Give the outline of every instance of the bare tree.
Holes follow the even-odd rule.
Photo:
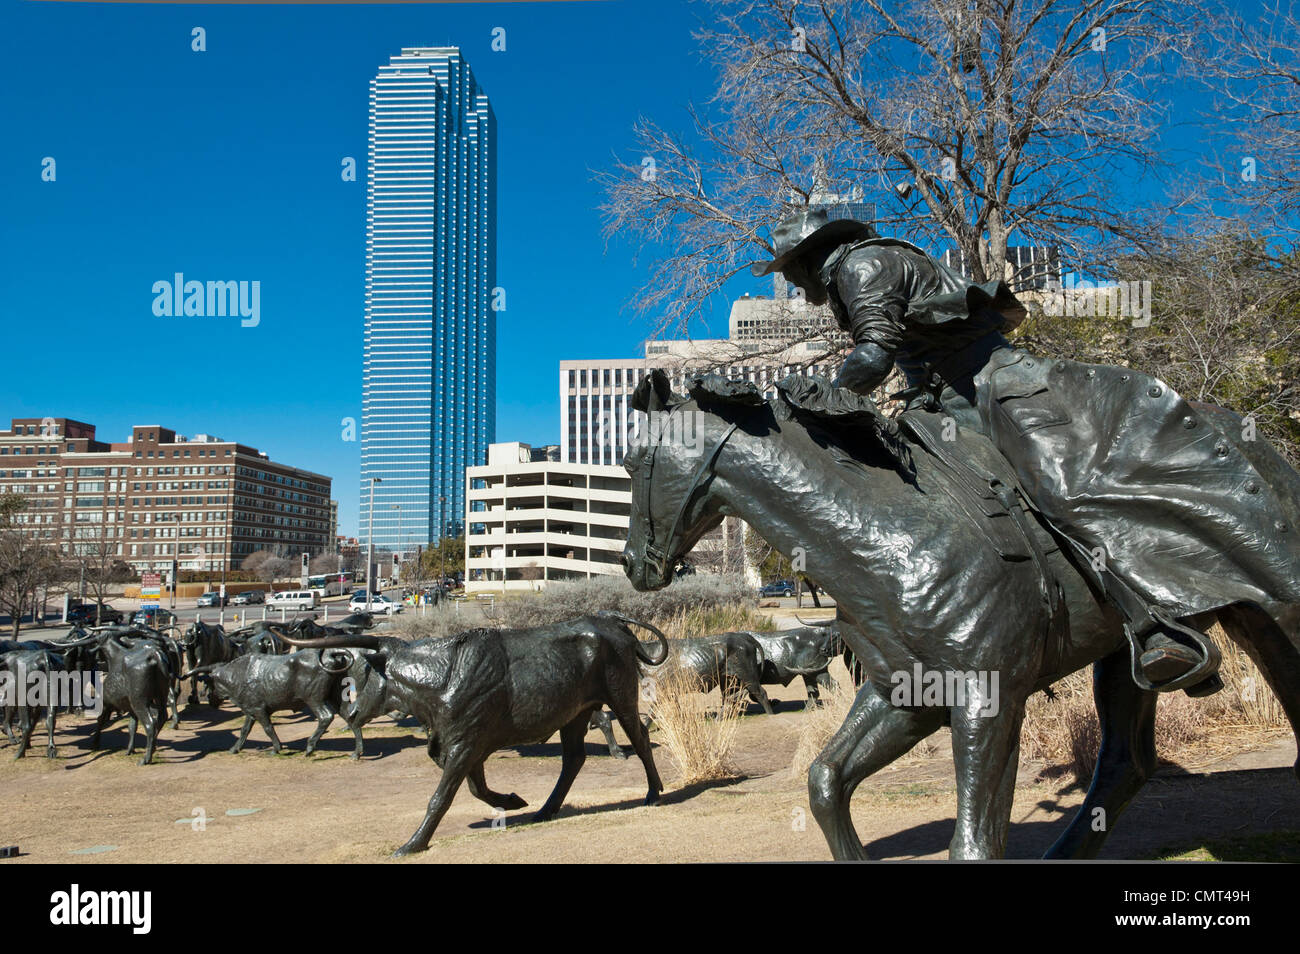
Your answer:
[[[1214,218],[1224,215],[1294,241],[1300,228],[1300,151],[1295,146],[1300,140],[1300,15],[1294,2],[1275,2],[1251,9],[1245,14],[1238,5],[1225,4],[1188,52],[1189,74],[1203,86],[1208,145],[1215,148],[1206,155],[1212,178],[1208,186],[1195,180],[1184,190],[1183,205],[1195,208],[1197,214]]]
[[[520,578],[525,581],[532,583],[532,589],[536,590],[538,581],[542,580],[544,573],[543,568],[535,561],[531,561],[519,569]]]
[[[74,575],[81,596],[80,583],[84,584],[96,603],[96,623],[100,623],[100,613],[113,587],[132,579],[134,574],[129,565],[121,559],[121,540],[112,536],[113,524],[86,524],[73,527],[67,547],[70,559],[69,573]]]
[[[65,576],[65,567],[56,546],[41,539],[23,519],[24,500],[20,495],[6,494],[0,500],[0,607],[11,617],[12,633],[16,639],[21,629],[22,618],[29,610],[35,615],[37,597],[57,585]]]
[[[336,553],[321,553],[310,560],[309,567],[309,572],[313,575],[329,574],[339,572],[342,562],[340,555]]]
[[[254,575],[263,582],[272,582],[289,574],[294,568],[294,562],[277,554],[274,550],[262,550],[255,551],[247,556],[241,564],[240,569]]]
[[[1300,286],[1300,261],[1294,253],[1281,254],[1265,240],[1230,225],[1197,232],[1170,234],[1159,247],[1116,263],[1121,279],[1150,281],[1150,314],[1139,324],[1093,308],[1076,309],[1075,314],[1031,317],[1019,330],[1017,343],[1045,356],[1140,368],[1161,378],[1190,400],[1225,406],[1245,415],[1294,463],[1300,463]]]
[[[605,189],[605,234],[671,247],[651,268],[651,278],[636,300],[642,311],[661,315],[655,333],[685,329],[704,304],[751,261],[772,251],[760,232],[793,206],[838,200],[875,201],[880,222],[895,235],[953,247],[977,280],[1003,276],[1008,241],[1055,246],[1082,263],[1099,238],[1145,242],[1149,225],[1131,212],[1132,191],[1116,187],[1160,166],[1158,97],[1152,94],[1166,58],[1195,26],[1197,7],[1174,0],[902,0],[821,0],[713,0],[715,22],[697,35],[702,51],[717,67],[719,79],[710,115],[693,109],[690,137],[643,118],[634,127],[635,153],[596,176]]]

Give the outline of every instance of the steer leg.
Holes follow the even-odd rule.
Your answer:
[[[478,753],[462,742],[449,747],[445,755],[441,779],[429,803],[424,820],[408,841],[395,852],[395,856],[404,856],[427,849],[431,836],[452,802],[458,789],[474,765],[481,764],[487,753]]]
[[[327,702],[311,707],[312,711],[318,720],[318,724],[316,729],[308,740],[305,751],[305,755],[311,755],[315,750],[321,737],[333,720],[336,714],[332,707]]]
[[[507,795],[495,792],[488,787],[485,779],[483,762],[480,762],[467,773],[466,780],[470,793],[475,797],[492,807],[506,810],[519,809],[527,806],[527,802],[515,793]]]
[[[282,750],[282,744],[275,732],[270,716],[270,711],[264,708],[254,711],[258,722],[271,740],[273,754],[280,754]]]
[[[364,745],[362,731],[362,727],[359,723],[351,726],[355,739],[355,748],[350,758],[357,761],[364,753]]]
[[[1067,828],[1046,853],[1045,858],[1092,858],[1096,856],[1113,825],[1154,770],[1156,765],[1155,722],[1158,694],[1138,687],[1132,680],[1129,647],[1125,647],[1093,664],[1094,701],[1101,728],[1101,742],[1097,762],[1087,796]]]
[[[638,715],[636,690],[634,686],[628,693],[628,698],[611,700],[610,705],[611,710],[631,742],[636,753],[642,762],[646,773],[648,788],[645,804],[654,804],[663,790],[663,786],[654,761],[650,744],[648,727],[649,719],[642,720]]]
[[[599,728],[605,738],[611,756],[620,759],[627,759],[626,754],[618,743],[613,733],[611,715],[601,708],[592,715],[590,727]]]
[[[145,701],[142,710],[141,720],[145,736],[145,751],[139,763],[141,766],[151,764],[155,748],[157,732],[160,725],[166,722],[167,710],[166,705],[159,706],[156,710]]]
[[[561,728],[562,760],[561,773],[555,787],[545,803],[534,817],[533,821],[542,822],[552,819],[557,813],[586,758],[585,747],[585,737],[591,714],[587,710]]]
[[[944,713],[942,709],[897,709],[869,683],[863,683],[842,726],[810,766],[808,782],[811,809],[836,860],[865,860],[867,856],[851,819],[850,806],[852,793],[865,778],[896,760],[941,726]]]
[[[20,707],[20,736],[17,753],[15,755],[15,760],[23,758],[30,742],[37,720],[32,708],[24,705]]]
[[[100,745],[102,729],[110,723],[113,719],[114,710],[105,703],[104,703],[100,712],[97,718],[94,730],[92,734],[91,745],[92,750],[98,750]]]
[[[229,751],[233,754],[238,754],[242,749],[247,739],[249,733],[254,722],[254,717],[250,714],[246,714],[244,723],[239,736],[236,742]]]
[[[52,759],[56,757],[56,749],[54,740],[55,732],[56,708],[52,703],[46,710],[47,738],[47,749],[46,753],[47,757]]]
[[[129,711],[128,720],[128,745],[126,753],[129,756],[133,754],[135,749],[135,740],[138,724],[138,719],[135,710],[133,709]]]

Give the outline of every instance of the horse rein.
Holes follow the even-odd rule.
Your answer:
[[[713,476],[713,467],[723,447],[738,427],[737,423],[732,422],[701,461],[694,474],[662,547],[655,546],[654,522],[652,502],[654,459],[658,450],[662,445],[662,433],[659,441],[654,444],[650,453],[645,474],[646,506],[643,519],[645,532],[645,550],[644,561],[661,579],[665,574],[665,565],[670,555],[688,508],[705,481]]]

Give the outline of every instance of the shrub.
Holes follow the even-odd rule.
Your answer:
[[[742,692],[730,701],[723,699],[716,713],[711,712],[700,678],[692,672],[671,667],[666,667],[655,679],[649,711],[662,743],[682,777],[681,785],[736,776],[736,770],[730,759],[746,698]]]

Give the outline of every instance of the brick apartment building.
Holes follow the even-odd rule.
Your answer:
[[[181,570],[218,571],[237,568],[249,553],[267,548],[289,557],[324,552],[331,544],[330,477],[271,461],[267,455],[249,446],[204,435],[187,438],[160,426],[135,426],[128,442],[110,444],[96,439],[95,426],[66,418],[14,418],[8,432],[0,432],[0,493],[13,492],[27,498],[24,510],[14,519],[38,537],[69,551],[105,553],[138,571],[168,571],[176,558]]]

